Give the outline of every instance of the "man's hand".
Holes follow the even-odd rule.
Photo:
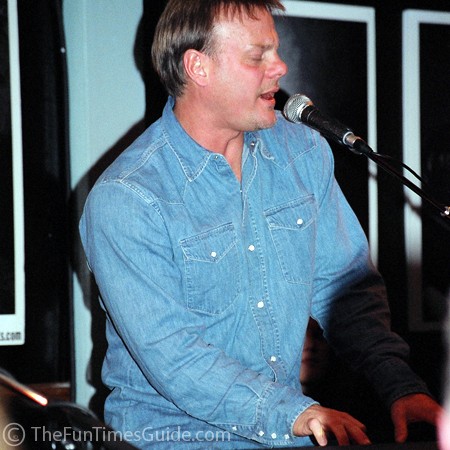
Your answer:
[[[300,436],[308,436],[313,435],[320,446],[324,446],[328,444],[327,433],[332,432],[335,436],[339,445],[348,445],[351,443],[362,445],[370,444],[370,440],[365,433],[366,428],[363,424],[348,414],[336,410],[330,409],[317,405],[313,405],[304,411],[297,419],[294,424],[293,430],[295,435]]]
[[[442,413],[442,409],[430,396],[423,394],[411,394],[400,398],[393,403],[391,407],[391,416],[395,429],[395,441],[398,443],[403,443],[406,441],[408,434],[408,424],[415,422],[426,422],[436,426],[438,417]]]

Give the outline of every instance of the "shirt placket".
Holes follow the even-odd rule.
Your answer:
[[[269,295],[267,284],[267,270],[265,262],[267,249],[260,238],[264,225],[261,212],[260,198],[258,194],[259,184],[255,180],[258,169],[258,144],[255,140],[249,144],[249,155],[243,168],[243,187],[242,191],[244,216],[243,225],[244,232],[243,234],[250,290],[248,299],[259,334],[261,348],[254,351],[260,351],[268,365],[272,370],[274,381],[285,377],[285,370],[280,358],[280,347],[279,336],[274,314],[272,301]]]

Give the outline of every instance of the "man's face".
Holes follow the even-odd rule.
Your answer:
[[[272,127],[276,121],[274,109],[275,103],[274,95],[279,88],[279,79],[286,74],[287,70],[285,63],[279,57],[277,52],[279,43],[273,19],[270,13],[261,7],[255,11],[256,20],[248,17],[243,13],[232,18],[224,17],[216,23],[213,40],[215,50],[211,62],[209,93],[212,102],[210,106],[213,110],[212,119],[217,125],[236,131],[247,131]]]

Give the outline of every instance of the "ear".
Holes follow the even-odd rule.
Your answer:
[[[206,85],[208,78],[208,57],[203,53],[193,49],[188,49],[185,53],[183,57],[183,63],[187,78],[191,79],[194,83],[200,86]]]

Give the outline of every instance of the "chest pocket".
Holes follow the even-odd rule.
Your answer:
[[[316,236],[316,208],[315,201],[313,196],[306,196],[267,210],[264,212],[270,233],[277,255],[279,264],[284,277],[288,282],[292,283],[311,284],[314,267]]]
[[[226,224],[197,235],[181,240],[180,243],[184,256],[187,296],[187,305],[189,309],[211,314],[219,314],[231,305],[241,290],[241,271],[235,230],[232,224]]]

